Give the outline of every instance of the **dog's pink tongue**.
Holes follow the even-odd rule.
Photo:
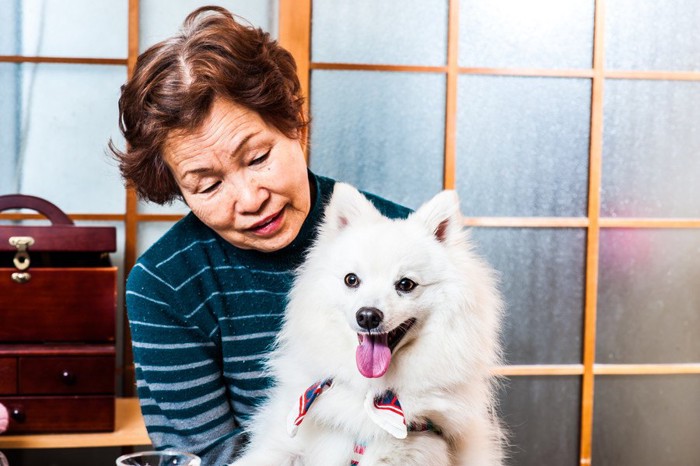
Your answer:
[[[373,334],[372,335],[360,334],[360,344],[357,348],[356,353],[356,359],[358,370],[364,377],[371,378],[377,378],[383,376],[386,372],[389,366],[391,359],[391,351],[388,346],[387,341],[388,334]]]

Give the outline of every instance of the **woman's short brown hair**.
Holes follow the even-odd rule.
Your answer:
[[[127,142],[127,151],[119,151],[110,140],[109,149],[118,161],[122,175],[129,186],[134,187],[140,197],[162,205],[180,196],[180,191],[161,154],[167,138],[173,131],[192,131],[199,127],[208,115],[215,98],[224,98],[258,113],[265,121],[290,138],[299,138],[308,124],[303,113],[303,99],[293,57],[264,31],[238,22],[230,12],[222,7],[201,7],[188,15],[179,34],[154,45],[138,57],[133,75],[122,87],[119,101],[120,129]]]

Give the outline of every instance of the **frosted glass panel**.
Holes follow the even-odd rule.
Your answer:
[[[312,76],[311,99],[311,112],[312,118],[310,156],[311,167],[316,173],[354,184],[360,188],[414,208],[442,189],[444,149],[445,76],[440,74],[335,71],[313,71]]]
[[[700,230],[657,230],[603,229],[601,235],[597,324],[597,363],[669,363],[700,362],[700,339],[698,335],[700,324]]]
[[[21,28],[21,18],[20,14],[21,8],[21,4],[20,0],[0,0],[0,24],[3,24],[0,28],[0,55],[20,55],[22,51]]]
[[[456,185],[461,196],[463,212],[468,216],[585,216],[587,207],[590,104],[590,80],[574,79],[532,78],[478,76],[460,76],[458,88],[457,169]]]
[[[140,200],[138,209],[140,213],[153,214],[186,214],[190,212],[189,208],[182,200],[175,200],[170,204],[160,205],[150,202]]]
[[[128,41],[128,1],[97,2],[93,0],[20,0],[0,0],[0,17],[3,21],[2,28],[14,30],[13,40],[0,40],[0,55],[54,56],[109,58],[126,58]],[[0,31],[0,39],[5,38]]]
[[[17,175],[16,171],[20,150],[21,126],[21,117],[20,113],[21,105],[21,92],[22,72],[21,65],[0,63],[0,191],[0,195],[16,191],[15,187]]]
[[[573,466],[579,464],[580,399],[581,385],[579,377],[567,376],[563,377],[550,376],[546,377],[513,377],[506,380],[501,393],[499,409],[509,437],[509,446],[505,449],[508,457],[507,464],[511,466],[539,466],[550,465]]]
[[[312,51],[312,61],[320,62],[370,63],[424,65],[442,66],[446,64],[447,44],[448,0],[425,0],[315,0],[313,4]]]
[[[592,64],[592,52],[594,0],[488,0],[460,0],[459,65],[469,67],[579,68],[590,68]]]
[[[278,0],[240,0],[218,1],[188,0],[141,0],[139,4],[140,14],[140,30],[139,45],[140,51],[145,51],[148,47],[177,33],[184,20],[189,13],[202,6],[211,5],[216,5],[224,7],[236,15],[240,16],[253,25],[270,33],[273,37],[277,37],[278,31]]]
[[[700,30],[697,25],[700,14],[700,2],[695,0],[651,1],[627,0],[615,0],[606,3],[605,12],[606,27],[605,38],[606,49],[605,54],[607,67],[617,69],[685,70],[700,70]]]
[[[472,228],[472,235],[476,243],[476,249],[500,274],[502,290],[506,304],[506,314],[503,331],[506,361],[510,364],[581,364],[581,337],[584,300],[585,230],[568,229]]]
[[[700,443],[697,436],[700,431],[700,416],[697,411],[700,404],[700,375],[674,375],[670,376],[602,376],[596,378],[593,431],[592,465],[638,466],[687,466],[700,464]]]
[[[0,117],[15,131],[2,137],[12,141],[8,146],[0,145],[0,173],[4,173],[0,187],[0,194],[19,192],[46,198],[70,213],[120,213],[125,211],[125,191],[115,163],[106,153],[107,142],[111,136],[118,145],[124,145],[117,128],[119,87],[126,80],[126,68],[119,66],[101,66],[34,64],[14,65],[0,63],[0,78],[9,80],[12,91],[2,93],[7,99],[0,108]]]
[[[700,217],[700,115],[700,82],[666,81],[608,80],[605,85],[602,188],[601,195],[601,212],[603,216],[626,217]]]
[[[138,228],[137,255],[139,256],[143,253],[175,224],[175,222],[140,222]]]

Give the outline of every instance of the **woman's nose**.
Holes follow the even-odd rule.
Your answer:
[[[256,178],[250,178],[236,182],[235,191],[235,208],[238,213],[249,214],[259,212],[269,197],[269,192]]]

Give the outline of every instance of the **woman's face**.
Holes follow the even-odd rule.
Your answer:
[[[210,115],[197,130],[189,133],[175,132],[168,136],[164,151],[164,160],[170,168],[186,202],[196,216],[231,244],[240,248],[271,252],[287,246],[297,235],[310,210],[310,188],[301,140],[288,138],[272,126],[267,125],[257,113],[226,100],[218,99],[214,102]]]

